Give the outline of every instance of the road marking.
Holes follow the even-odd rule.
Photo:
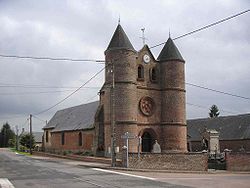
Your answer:
[[[98,187],[103,187],[103,186],[90,181],[91,180],[86,179],[82,179],[80,178],[74,177],[74,179],[78,179],[77,180],[85,182],[89,184],[94,185]]]
[[[6,178],[2,178],[2,180],[0,177],[0,187],[3,188],[15,188],[11,182]]]
[[[170,177],[165,177],[167,178],[156,178],[159,179],[167,179],[171,180],[172,179],[176,180],[177,179],[184,179],[197,180],[195,179],[204,180],[210,180],[213,178],[207,178],[193,177],[172,177],[174,178]]]
[[[92,168],[93,170],[105,172],[110,173],[122,175],[133,177],[139,178],[152,180],[156,180],[156,178],[153,178],[142,176],[130,174],[119,172],[108,170],[96,168]]]

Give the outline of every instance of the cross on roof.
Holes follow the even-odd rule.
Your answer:
[[[145,40],[146,42],[147,38],[145,38],[145,33],[144,35],[145,29],[146,28],[143,28],[141,29],[142,33],[142,37],[140,37],[143,41],[143,47],[145,44]]]

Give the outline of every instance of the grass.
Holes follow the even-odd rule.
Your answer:
[[[14,148],[10,148],[10,150],[17,153],[22,155],[31,156],[30,154],[31,153],[18,151]]]

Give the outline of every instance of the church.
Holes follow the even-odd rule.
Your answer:
[[[124,141],[123,137],[125,133],[130,135],[128,152],[151,152],[156,139],[161,148],[161,153],[167,153],[171,152],[180,153],[187,153],[187,147],[186,105],[185,84],[185,61],[170,36],[156,59],[146,44],[139,52],[135,50],[128,37],[119,23],[105,52],[105,81],[99,93],[100,98],[99,101],[81,105],[58,111],[44,128],[44,145],[45,151],[55,152],[66,151],[80,151],[89,150],[95,155],[110,156],[110,149],[115,147],[118,153],[124,145]]]

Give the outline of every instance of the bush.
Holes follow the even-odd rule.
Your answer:
[[[67,155],[72,154],[72,151],[71,150],[65,151],[67,150],[63,151],[63,155]]]
[[[92,151],[87,151],[89,150],[85,151],[82,155],[87,156],[94,156]]]
[[[29,151],[28,150],[28,148],[24,146],[21,145],[20,147],[20,151],[25,152]]]

